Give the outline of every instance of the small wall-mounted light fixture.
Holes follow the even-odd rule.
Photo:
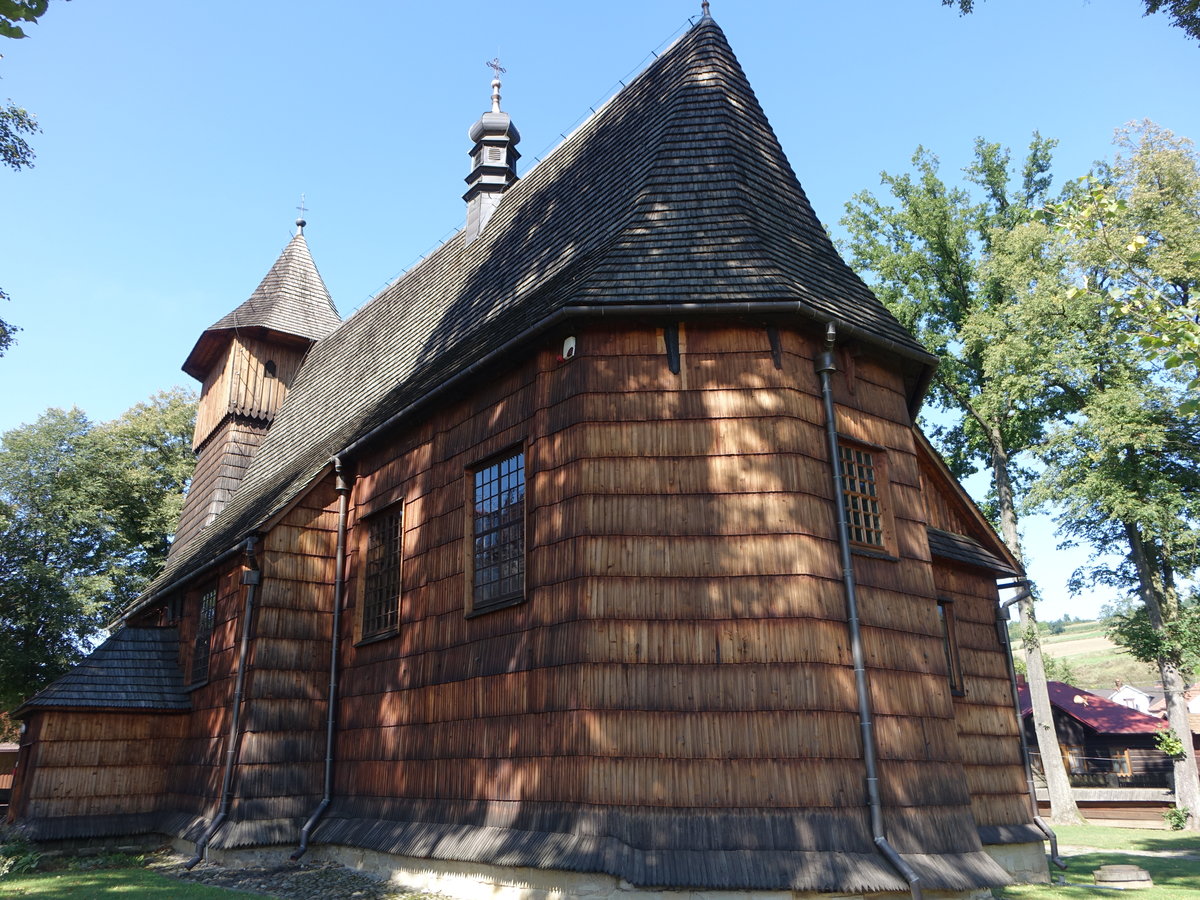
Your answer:
[[[576,340],[575,336],[569,336],[564,339],[561,352],[557,359],[560,363],[568,361],[574,357],[576,350]]]

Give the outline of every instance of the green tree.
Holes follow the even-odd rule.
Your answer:
[[[1075,685],[1077,677],[1076,673],[1067,660],[1057,658],[1047,653],[1042,655],[1047,679]],[[1014,660],[1014,665],[1018,674],[1028,677],[1027,665],[1023,659]]]
[[[1135,339],[1142,349],[1153,352],[1162,368],[1189,378],[1183,412],[1200,413],[1200,289],[1200,161],[1191,142],[1147,120],[1118,129],[1115,142],[1119,150],[1112,164],[1098,164],[1096,171],[1080,180],[1072,197],[1055,209],[1060,230],[1069,237],[1076,262],[1078,280],[1072,291],[1083,291],[1119,306],[1125,331],[1117,337],[1122,340]]]
[[[1171,18],[1171,24],[1183,30],[1189,37],[1200,41],[1200,0],[1142,0],[1145,11],[1143,15],[1147,16],[1161,12],[1166,13]],[[957,7],[962,16],[974,11],[975,0],[942,0],[942,6]]]
[[[26,110],[14,104],[10,98],[5,106],[0,106],[0,162],[15,170],[32,166],[35,154],[25,138],[40,131],[35,117]],[[0,0],[0,37],[18,39],[26,37],[22,24],[33,24],[48,10],[48,0]],[[17,328],[0,318],[0,357],[12,345]],[[7,293],[0,288],[0,301],[9,300]]]
[[[843,248],[886,306],[940,359],[930,398],[933,408],[951,424],[932,428],[932,436],[959,476],[985,465],[991,477],[991,510],[1003,539],[1018,561],[1023,559],[1018,523],[1018,494],[1029,479],[1017,457],[1040,441],[1047,422],[1064,412],[1067,395],[1048,388],[1039,374],[1031,372],[1023,345],[1015,337],[1026,324],[1016,316],[1025,310],[1013,300],[1058,296],[1058,285],[1037,277],[1022,282],[1005,268],[988,264],[1000,243],[1017,259],[1024,253],[1037,257],[1045,246],[1046,227],[1037,223],[1051,183],[1051,155],[1054,143],[1035,133],[1019,170],[1014,171],[1009,150],[978,138],[972,164],[966,168],[967,186],[949,186],[941,179],[937,157],[920,147],[913,157],[913,173],[880,175],[895,205],[886,205],[869,192],[858,193],[847,205],[842,224],[850,235]],[[1044,759],[1059,759],[1033,602],[1031,595],[1018,604],[1038,743]],[[1054,821],[1081,822],[1064,768],[1050,765],[1047,777]]]
[[[1076,576],[1075,586],[1099,582],[1126,590],[1139,601],[1110,619],[1110,634],[1138,660],[1158,664],[1167,703],[1168,720],[1176,734],[1190,733],[1184,694],[1200,648],[1195,612],[1182,601],[1179,583],[1200,569],[1200,421],[1197,417],[1195,356],[1163,345],[1164,336],[1180,326],[1180,310],[1189,310],[1200,282],[1200,165],[1190,145],[1152,123],[1146,122],[1117,131],[1118,153],[1112,164],[1100,164],[1050,211],[1073,284],[1064,294],[1061,305],[1084,315],[1065,329],[1049,317],[1031,340],[1038,347],[1054,343],[1072,350],[1058,353],[1055,379],[1077,400],[1074,414],[1056,424],[1038,450],[1045,467],[1033,497],[1055,505],[1061,535],[1120,556],[1113,565],[1102,555]],[[1176,804],[1193,812],[1192,827],[1200,830],[1200,785],[1194,749],[1188,741],[1175,764]]]
[[[78,658],[105,621],[136,596],[166,555],[192,465],[190,440],[196,400],[178,389],[138,405],[113,422],[94,426],[79,410],[48,409],[34,424],[11,430],[0,437],[0,645],[0,709],[11,709],[24,697],[63,674]]]
[[[0,162],[16,171],[33,164],[34,154],[24,136],[33,134],[39,131],[35,117],[22,108],[15,106],[10,99],[6,106],[0,107]],[[0,357],[11,345],[17,328],[0,318]],[[10,299],[6,292],[0,287],[0,302]]]

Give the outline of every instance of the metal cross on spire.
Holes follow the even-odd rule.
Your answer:
[[[500,79],[500,75],[506,73],[506,69],[501,65],[498,55],[490,61],[485,62],[485,65],[493,69],[494,73],[492,84],[492,112],[500,112],[500,88],[501,84]]]
[[[300,215],[296,220],[297,234],[303,234],[303,229],[307,223],[304,217],[304,215],[307,210],[305,206],[305,194],[302,192],[299,206],[297,208],[300,214]]]

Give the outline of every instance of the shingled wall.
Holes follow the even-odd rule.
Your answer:
[[[333,808],[314,839],[410,854],[433,853],[614,873],[650,884],[684,883],[691,853],[734,852],[760,861],[721,877],[763,887],[787,867],[796,888],[829,889],[847,883],[831,862],[839,852],[860,868],[863,887],[902,886],[874,851],[866,818],[862,765],[825,440],[813,364],[815,340],[782,328],[778,368],[764,326],[681,325],[681,369],[671,373],[662,330],[644,326],[581,328],[575,359],[560,364],[553,344],[513,371],[392,436],[359,461],[352,526],[391,504],[404,503],[403,594],[398,635],[354,646],[356,582],[362,569],[352,536]],[[886,454],[893,518],[892,553],[856,557],[889,836],[935,882],[960,888],[1002,878],[981,858],[946,673],[918,468],[901,379],[863,357],[849,382],[839,376],[839,430]],[[476,462],[523,443],[527,469],[528,601],[472,619],[464,616],[464,531],[469,509],[468,469]]]

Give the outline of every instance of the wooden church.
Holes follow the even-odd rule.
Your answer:
[[[493,106],[473,127],[465,229],[343,323],[313,263],[301,227],[253,295],[201,335],[183,368],[204,384],[195,436],[198,466],[167,567],[89,660],[20,708],[24,729],[10,818],[40,840],[157,833],[183,841],[200,858],[252,848],[380,866],[445,886],[454,872],[493,884],[493,896],[739,896],[937,891],[964,898],[1011,879],[1045,879],[1044,836],[1035,825],[998,610],[997,580],[1020,574],[1015,562],[913,423],[936,363],[841,260],[816,217],[721,30],[708,14],[520,181],[516,132],[493,82]]]

